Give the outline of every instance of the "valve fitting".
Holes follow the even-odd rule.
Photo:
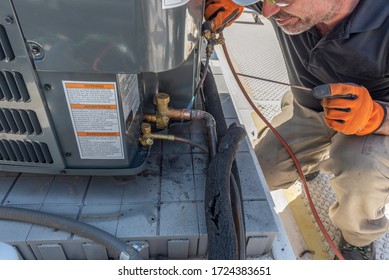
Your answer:
[[[158,129],[164,129],[168,126],[170,119],[168,115],[169,111],[169,107],[168,106],[170,101],[170,97],[168,94],[164,93],[157,93],[155,96],[154,101],[154,105],[155,103],[157,111],[156,115],[156,119],[155,121]]]

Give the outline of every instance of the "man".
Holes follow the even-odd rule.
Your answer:
[[[389,225],[384,213],[385,205],[389,203],[389,128],[389,118],[386,113],[389,105],[389,2],[384,0],[266,0],[207,0],[205,18],[210,20],[213,30],[219,32],[234,21],[242,11],[242,6],[247,5],[269,19],[273,25],[285,59],[290,83],[314,89],[313,92],[294,89],[283,97],[281,113],[272,120],[273,124],[296,154],[305,174],[309,174],[320,171],[336,175],[329,181],[336,194],[337,200],[330,208],[329,215],[334,225],[341,230],[342,238],[339,248],[345,259],[375,259],[374,241],[389,230]],[[272,133],[265,133],[261,138],[255,150],[269,186],[272,190],[290,187],[299,177],[292,160]]]

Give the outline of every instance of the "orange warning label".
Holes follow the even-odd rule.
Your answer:
[[[93,88],[110,89],[114,89],[115,87],[115,85],[113,84],[95,83],[97,84],[87,83],[65,83],[66,88]]]

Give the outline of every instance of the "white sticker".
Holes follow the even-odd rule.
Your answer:
[[[175,8],[181,6],[182,6],[189,2],[189,0],[162,0],[162,8],[165,9]]]
[[[140,101],[138,83],[138,78],[136,74],[117,74],[119,86],[119,91],[121,96],[123,111],[124,121],[126,122],[128,117],[132,111],[135,115],[138,110],[140,105]]]
[[[91,82],[69,81],[63,81],[63,85],[72,122],[80,154],[81,159],[123,159],[124,155],[118,105],[116,83],[112,82]]]

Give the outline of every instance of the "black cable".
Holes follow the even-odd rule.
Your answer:
[[[234,159],[231,166],[229,183],[230,189],[231,210],[233,211],[233,222],[235,226],[236,235],[238,240],[239,259],[246,259],[246,247],[245,224],[244,220],[242,196],[238,168],[235,159]],[[227,127],[221,103],[219,95],[213,75],[209,68],[205,68],[205,64],[202,70],[204,72],[209,72],[207,78],[204,83],[203,89],[206,95],[205,110],[215,117],[216,123],[216,128],[217,136],[219,139],[223,137],[227,131]]]
[[[217,153],[210,161],[207,171],[205,201],[206,221],[208,236],[208,259],[223,260],[234,260],[242,258],[242,248],[240,243],[242,230],[237,231],[236,226],[234,213],[232,209],[235,202],[231,200],[236,198],[231,195],[231,188],[235,188],[231,184],[231,168],[241,141],[246,135],[244,128],[232,125],[220,140]],[[242,214],[239,209],[237,212]],[[241,222],[239,226],[243,225]]]
[[[202,71],[203,75],[202,75],[198,84],[194,92],[193,97],[195,97],[199,94],[201,89],[203,86],[205,80],[207,76],[207,72],[209,71]],[[210,53],[209,55],[207,54],[204,66],[204,69],[208,69],[209,65],[210,57]]]

